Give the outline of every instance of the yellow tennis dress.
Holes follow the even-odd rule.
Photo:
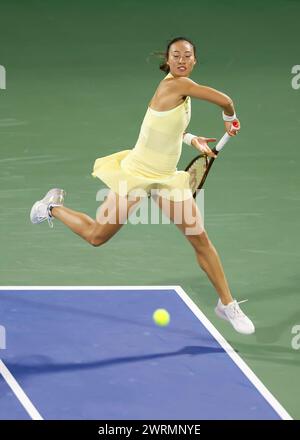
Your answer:
[[[184,102],[171,110],[163,111],[157,111],[148,107],[142,124],[137,142],[133,149],[125,150],[97,159],[94,165],[92,175],[101,179],[108,187],[121,196],[146,196],[153,190],[160,195],[172,201],[182,201],[192,197],[189,181],[189,174],[184,171],[177,171],[177,165],[181,154],[183,134],[190,121],[191,115],[191,106],[190,99],[188,95]],[[170,73],[164,79],[173,77]]]

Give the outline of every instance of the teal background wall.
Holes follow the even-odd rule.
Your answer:
[[[295,419],[300,417],[299,374],[300,351],[291,348],[292,326],[300,324],[299,267],[300,252],[299,221],[299,135],[300,91],[291,88],[292,66],[300,64],[298,22],[300,2],[287,0],[239,2],[233,0],[223,1],[120,1],[14,1],[2,0],[0,4],[0,64],[6,67],[8,88],[0,91],[0,213],[0,285],[181,285]],[[205,220],[208,233],[220,253],[234,296],[238,299],[250,299],[244,308],[257,324],[257,334],[247,338],[234,333],[228,325],[215,318],[213,308],[216,302],[216,294],[197,264],[191,247],[173,225],[127,225],[108,243],[101,248],[92,248],[57,222],[51,231],[45,223],[35,228],[28,220],[32,203],[50,187],[59,186],[67,191],[66,206],[95,215],[97,207],[96,192],[103,185],[89,175],[95,158],[134,146],[147,105],[163,75],[158,68],[158,61],[148,55],[155,50],[164,50],[168,39],[183,34],[194,40],[198,51],[198,64],[192,75],[192,80],[221,90],[233,97],[242,125],[241,133],[219,158],[207,182],[205,193]],[[200,135],[220,137],[223,131],[220,109],[210,104],[193,100],[190,131]],[[183,167],[196,153],[185,145],[178,169]]]

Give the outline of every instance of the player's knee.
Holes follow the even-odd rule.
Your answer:
[[[91,238],[89,241],[90,244],[94,247],[98,247],[103,243],[97,238]]]
[[[102,245],[110,239],[107,237],[98,236],[94,236],[90,238],[89,243],[94,247],[98,247]]]

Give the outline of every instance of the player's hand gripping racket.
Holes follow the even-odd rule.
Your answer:
[[[213,163],[215,159],[214,157],[209,158],[203,153],[193,159],[190,163],[185,169],[190,175],[190,186],[194,199],[197,194],[197,190],[200,190],[203,186]],[[229,140],[232,137],[226,132],[216,145],[212,150],[216,155],[220,152]],[[239,126],[238,121],[234,121],[232,125],[236,130]]]

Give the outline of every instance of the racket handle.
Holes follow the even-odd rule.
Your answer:
[[[222,151],[221,150],[229,140],[232,137],[226,132],[218,142],[216,146],[215,147],[216,152]]]
[[[232,137],[226,132],[223,136],[219,141],[215,147],[216,152],[222,151],[221,150],[229,140]],[[238,121],[234,121],[232,125],[232,128],[238,129],[239,125]]]

